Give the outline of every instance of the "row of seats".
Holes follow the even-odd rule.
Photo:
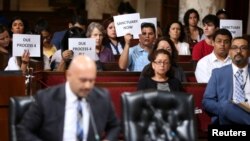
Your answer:
[[[117,116],[121,118],[121,94],[124,92],[136,92],[137,90],[137,83],[139,79],[140,73],[141,72],[125,72],[117,71],[109,72],[111,71],[107,71],[105,72],[98,72],[97,76],[96,85],[97,86],[107,88],[110,92],[111,96],[117,115]],[[199,137],[206,137],[207,135],[207,127],[210,122],[210,119],[206,113],[202,110],[202,106],[201,102],[203,97],[203,94],[205,90],[206,84],[198,83],[194,82],[190,82],[182,83],[183,85],[184,91],[193,95],[194,97],[197,119],[198,129],[199,133]],[[65,82],[66,81],[64,72],[40,72],[36,74],[36,80],[34,80],[40,84],[40,88],[44,88]],[[189,78],[191,79],[195,79],[193,72],[185,72],[188,74],[193,76]]]

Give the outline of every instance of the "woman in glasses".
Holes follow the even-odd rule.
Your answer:
[[[150,89],[154,89],[168,91],[180,91],[182,90],[182,86],[180,81],[174,77],[174,71],[172,67],[173,61],[170,54],[167,50],[163,49],[160,49],[151,54],[151,60],[149,68],[144,74],[142,78],[140,78],[137,89],[140,90]]]

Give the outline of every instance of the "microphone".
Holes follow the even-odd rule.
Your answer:
[[[90,122],[94,132],[95,139],[96,141],[100,141],[100,137],[97,131],[97,129],[96,124],[94,119],[92,110],[88,100],[88,96],[86,99],[87,104],[89,108]]]

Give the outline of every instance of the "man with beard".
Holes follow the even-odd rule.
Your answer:
[[[250,113],[240,105],[244,104],[249,106],[250,102],[250,81],[249,77],[250,71],[250,67],[248,64],[248,58],[250,54],[250,50],[249,45],[247,40],[242,37],[237,37],[232,40],[231,48],[230,46],[229,54],[232,60],[232,64],[219,68],[214,69],[211,77],[207,85],[203,99],[202,104],[205,110],[212,118],[212,123],[215,124],[225,125],[226,124],[241,124],[250,125]]]

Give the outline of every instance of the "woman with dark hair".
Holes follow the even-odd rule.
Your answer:
[[[168,91],[182,91],[182,86],[180,81],[174,77],[174,71],[172,67],[173,61],[170,54],[167,50],[163,49],[159,49],[152,53],[151,56],[150,66],[147,72],[145,72],[144,76],[139,80],[137,89],[140,90],[150,89],[154,89]]]
[[[111,49],[114,56],[115,55],[120,55],[122,53],[125,43],[124,38],[122,37],[117,37],[115,28],[114,21],[113,17],[111,17],[107,19],[103,22],[104,30],[105,28],[105,33],[103,41],[104,46]]]
[[[178,55],[191,55],[189,47],[189,44],[185,42],[184,41],[185,35],[184,31],[183,26],[179,21],[174,21],[172,22],[167,26],[166,31],[167,37],[168,37],[172,40],[175,45],[177,52],[178,50]]]
[[[14,17],[11,21],[9,26],[11,38],[13,34],[23,34],[27,33],[29,29],[28,24],[23,18],[19,17]]]
[[[0,71],[4,70],[7,65],[9,59],[11,55],[10,50],[10,38],[8,30],[5,26],[0,24],[0,59],[2,62],[0,64]]]
[[[195,44],[201,40],[203,33],[203,32],[202,28],[198,27],[198,23],[200,18],[198,13],[197,10],[193,9],[189,9],[189,11],[188,9],[184,15],[183,22],[184,20],[184,31],[186,35],[184,41],[185,39],[185,42],[189,43],[191,50],[192,48]]]
[[[177,50],[176,49],[172,40],[166,37],[162,37],[157,39],[150,54],[148,59],[151,61],[152,60],[151,55],[152,54],[157,50],[161,49],[165,49],[166,50],[170,53],[172,62],[172,67],[174,71],[174,75],[178,80],[182,82],[187,82],[185,74],[183,70],[180,66],[178,66],[176,62],[178,54]],[[150,64],[147,64],[142,71],[140,78],[144,76],[147,72],[150,66]]]

